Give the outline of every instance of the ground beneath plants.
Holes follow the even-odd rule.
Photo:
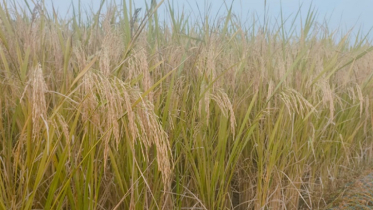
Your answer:
[[[340,191],[336,197],[330,204],[328,209],[333,210],[340,209],[347,210],[373,209],[373,169],[369,169],[371,170],[366,170],[362,171],[361,175],[351,182],[345,185],[345,187]]]

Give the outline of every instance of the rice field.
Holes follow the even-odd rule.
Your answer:
[[[208,17],[191,18],[173,8],[171,3],[152,1],[140,16],[130,1],[123,0],[122,4],[113,4],[104,12],[102,3],[100,9],[82,17],[83,8],[73,8],[74,16],[65,18],[56,12],[47,10],[43,4],[15,7],[3,0],[0,10],[0,209],[195,209],[321,209],[328,205],[331,193],[342,186],[339,178],[372,163],[373,157],[373,83],[372,79],[373,47],[363,33],[355,37],[346,32],[339,40],[336,32],[315,23],[316,11],[311,7],[300,29],[284,27],[284,23],[300,21],[299,16],[279,18],[280,24],[272,26],[253,20],[249,27],[243,24],[228,5],[224,16],[214,19]],[[165,3],[167,10],[166,22],[159,18],[158,8]]]

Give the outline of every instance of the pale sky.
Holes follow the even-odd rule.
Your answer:
[[[367,33],[372,26],[373,28],[373,0],[299,0],[282,0],[280,5],[280,0],[267,0],[267,8],[269,17],[275,18],[279,16],[280,8],[282,3],[283,13],[285,17],[297,14],[300,4],[304,3],[301,12],[304,19],[310,4],[317,10],[318,14],[317,22],[322,23],[326,16],[329,21],[329,26],[332,30],[337,28],[338,26],[346,31],[355,25],[355,29],[353,32],[356,34],[358,27],[362,28],[363,33]],[[198,16],[197,3],[202,13],[204,11],[206,3],[211,5],[211,14],[214,16],[218,11],[221,8],[219,15],[226,12],[225,6],[221,7],[224,3],[224,0],[167,0],[164,1],[163,8],[166,6],[168,1],[172,2],[178,10],[183,10],[187,13],[191,13],[192,16]],[[264,0],[235,0],[233,3],[233,12],[240,16],[240,17],[247,18],[247,14],[252,17],[255,13],[263,21],[264,7]],[[59,10],[60,14],[66,14],[71,3],[77,4],[78,0],[45,0],[47,7],[51,7],[52,3]],[[81,0],[81,6],[88,8],[92,8],[96,12],[99,6],[100,0]],[[133,0],[135,6],[145,8],[145,1],[150,5],[151,0]],[[11,2],[15,1],[18,4],[24,4],[24,0],[6,0],[6,2]],[[232,4],[232,0],[225,0],[228,5]],[[114,1],[121,2],[121,0],[106,0],[106,2]],[[33,5],[32,0],[26,0],[31,5]],[[161,7],[159,11],[163,11]],[[299,24],[299,21],[295,24]]]

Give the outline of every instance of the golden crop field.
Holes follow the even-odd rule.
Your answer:
[[[115,4],[105,11],[92,11],[84,21],[77,11],[71,18],[62,18],[59,14],[47,11],[42,3],[33,8],[14,8],[3,1],[0,14],[0,209],[167,209],[320,209],[328,205],[334,193],[345,183],[342,179],[372,163],[373,157],[373,83],[372,78],[373,48],[364,35],[356,38],[347,33],[339,41],[326,25],[320,28],[314,23],[315,11],[310,9],[299,35],[281,25],[273,27],[253,21],[250,28],[244,27],[228,6],[225,16],[215,21],[210,18],[193,20],[163,1],[149,5],[144,16],[135,17],[134,6],[123,0],[123,6]],[[162,3],[167,5],[169,23],[160,21],[157,10]]]

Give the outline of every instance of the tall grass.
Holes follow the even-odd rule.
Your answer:
[[[310,9],[298,37],[294,27],[287,29],[285,23],[300,20],[296,15],[293,20],[281,16],[281,24],[272,27],[267,23],[260,25],[254,20],[251,28],[245,28],[229,6],[224,17],[212,22],[207,16],[193,22],[186,14],[177,12],[170,2],[153,2],[145,7],[143,17],[133,18],[136,10],[132,4],[125,1],[120,5],[113,5],[103,13],[104,1],[97,12],[88,14],[85,21],[81,15],[83,8],[73,8],[74,14],[71,18],[63,19],[54,11],[47,11],[44,5],[15,8],[3,1],[0,11],[0,209],[274,209],[321,208],[326,204],[329,192],[336,189],[339,176],[370,162],[373,154],[372,128],[373,124],[371,63],[373,58],[372,47],[364,37],[351,44],[349,33],[336,42],[335,33],[319,29],[315,23],[316,11]],[[161,22],[156,11],[162,3],[167,7],[167,22]]]

